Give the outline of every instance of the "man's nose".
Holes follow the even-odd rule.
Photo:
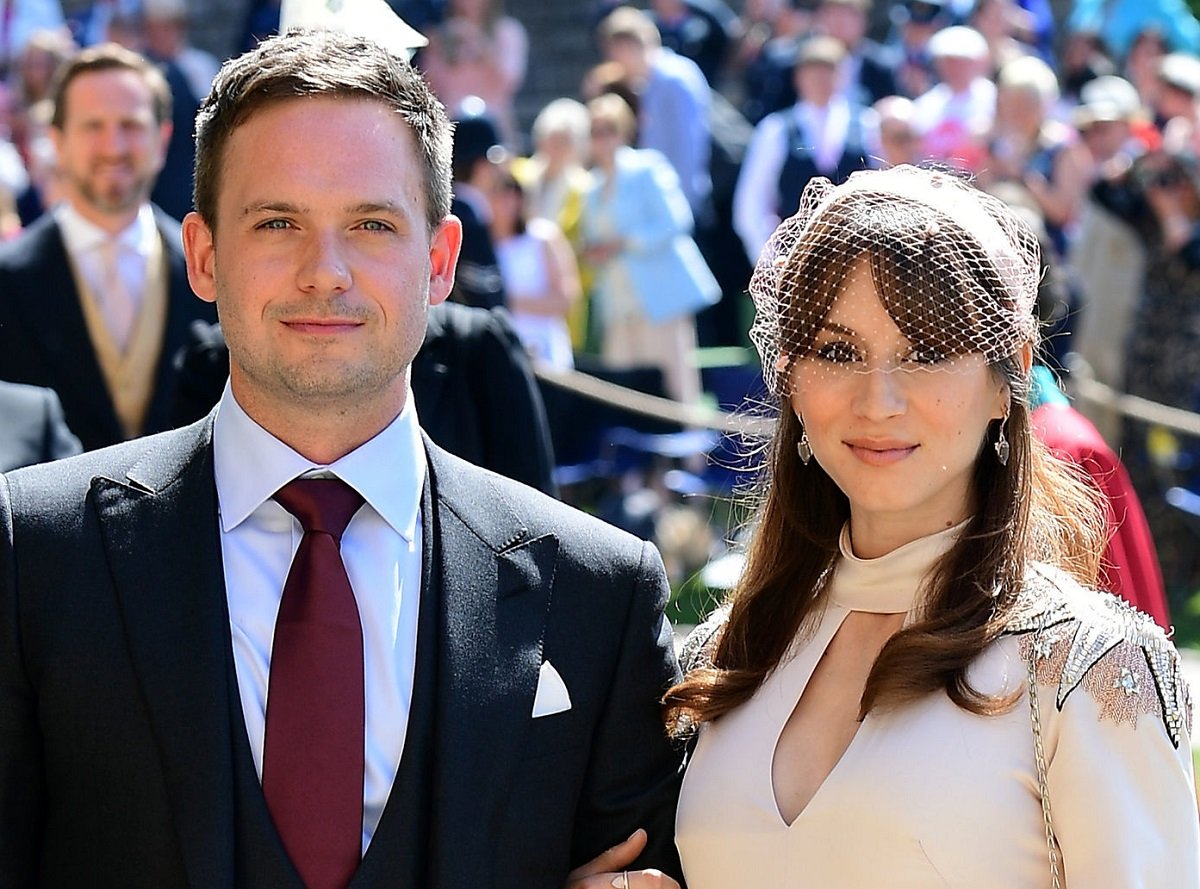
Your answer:
[[[310,238],[306,248],[304,260],[299,271],[300,277],[299,284],[302,289],[320,294],[327,293],[340,293],[349,289],[352,282],[349,265],[345,252],[344,246],[336,235],[316,233]]]

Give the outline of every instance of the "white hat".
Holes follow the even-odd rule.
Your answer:
[[[1116,75],[1103,75],[1086,82],[1080,90],[1080,103],[1073,114],[1076,127],[1083,128],[1095,123],[1113,121],[1129,121],[1141,113],[1141,101],[1136,89],[1130,82]]]
[[[282,0],[279,32],[284,33],[294,27],[335,29],[369,39],[392,51],[410,56],[413,51],[428,44],[428,40],[399,17],[384,0],[341,0],[334,2],[327,0]]]
[[[976,60],[986,60],[990,53],[986,39],[978,30],[965,26],[952,26],[940,30],[930,37],[927,48],[931,58],[962,58]]]
[[[1164,56],[1160,62],[1158,74],[1160,79],[1168,85],[1185,92],[1195,97],[1200,95],[1200,60],[1189,53],[1181,52],[1175,52]]]

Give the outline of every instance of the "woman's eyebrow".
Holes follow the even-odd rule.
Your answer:
[[[857,337],[857,332],[850,328],[836,322],[824,321],[818,331],[819,332],[823,331],[844,336],[853,337]]]

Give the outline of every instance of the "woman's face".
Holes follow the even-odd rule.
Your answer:
[[[818,332],[809,354],[794,362],[792,406],[804,425],[814,458],[848,498],[855,536],[870,529],[901,528],[909,541],[965,520],[971,511],[971,478],[976,460],[993,457],[981,451],[990,421],[1004,417],[1009,399],[1006,387],[980,354],[945,357],[908,340],[886,311],[877,294],[866,259],[852,267],[844,287]]]
[[[512,230],[522,208],[522,197],[519,187],[514,187],[510,183],[500,176],[489,191],[488,195],[491,212],[495,223],[506,232]]]
[[[591,120],[590,135],[591,155],[594,163],[603,167],[610,165],[618,148],[623,144],[619,128],[615,122],[602,118],[595,118]]]
[[[1017,87],[1000,87],[997,93],[996,102],[995,130],[1016,134],[1036,134],[1044,122],[1045,112],[1040,97],[1033,91]]]

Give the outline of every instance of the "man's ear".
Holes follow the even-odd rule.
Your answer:
[[[182,237],[188,277],[191,288],[203,301],[216,302],[214,235],[205,220],[196,212],[192,211],[187,214],[182,222]]]
[[[462,228],[460,220],[455,215],[447,215],[433,231],[430,241],[430,265],[429,302],[433,306],[446,300],[452,291],[455,277],[455,270],[462,243]]]

